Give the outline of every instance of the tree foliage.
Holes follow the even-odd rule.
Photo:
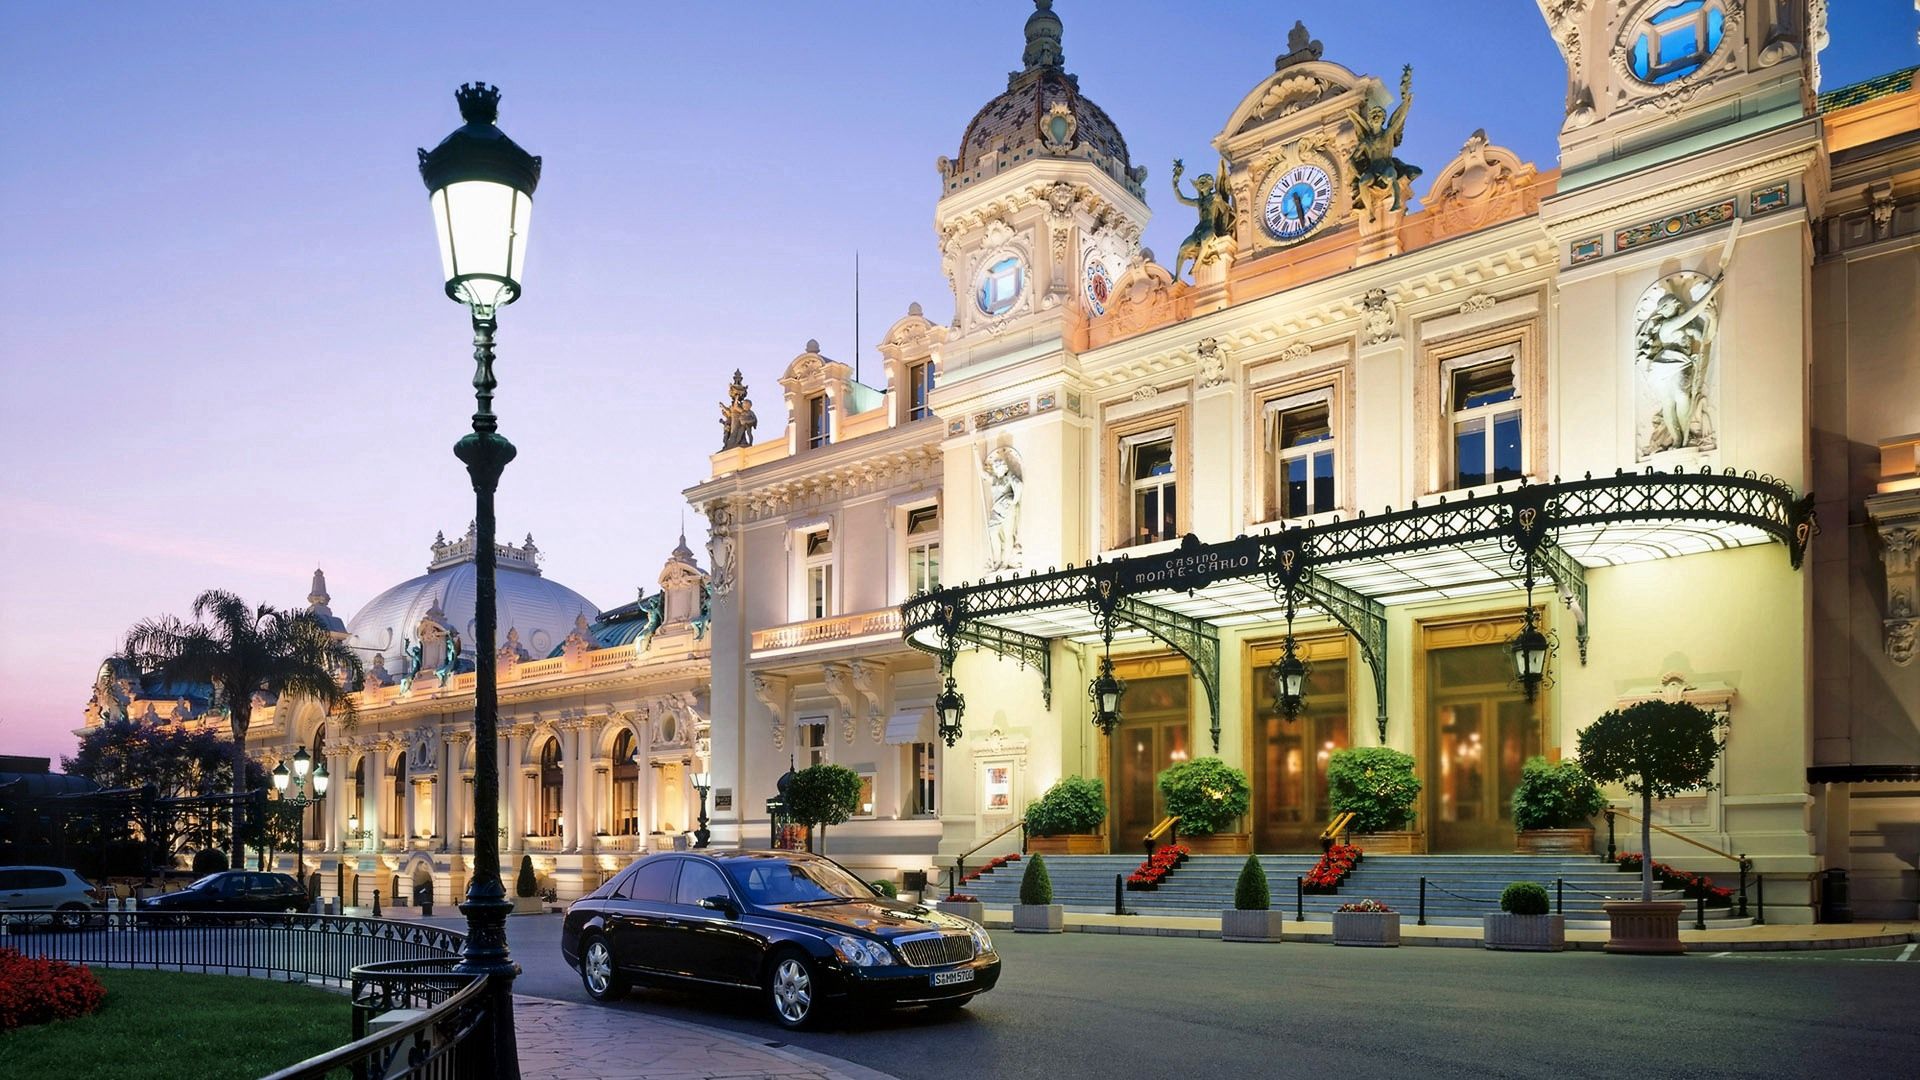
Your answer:
[[[1336,751],[1329,758],[1327,773],[1330,806],[1337,813],[1353,812],[1356,816],[1350,830],[1365,833],[1404,830],[1414,819],[1414,803],[1423,786],[1415,775],[1413,755],[1385,747],[1360,747]]]
[[[1159,774],[1158,785],[1164,797],[1168,814],[1179,816],[1178,833],[1186,835],[1211,835],[1231,826],[1245,814],[1250,804],[1251,788],[1245,773],[1216,757],[1203,757],[1175,764]]]
[[[1028,834],[1036,836],[1051,836],[1072,833],[1092,833],[1098,830],[1107,813],[1104,787],[1101,780],[1072,776],[1061,779],[1044,793],[1041,798],[1028,806],[1025,818]]]
[[[1687,702],[1650,700],[1607,712],[1578,734],[1580,766],[1598,782],[1617,784],[1641,800],[1642,901],[1652,900],[1651,804],[1655,798],[1670,798],[1689,791],[1712,789],[1713,764],[1724,747],[1725,718]]]
[[[153,722],[122,718],[109,719],[81,734],[76,755],[61,758],[63,772],[87,777],[109,789],[152,788],[152,798],[133,803],[131,827],[149,847],[150,862],[165,865],[189,847],[219,843],[229,838],[219,825],[198,815],[184,815],[155,801],[216,794],[234,789],[232,744],[216,729],[168,720]],[[264,794],[269,785],[269,775],[259,762],[246,758],[244,790]],[[241,840],[250,844],[265,836],[259,814],[250,814],[242,825]],[[111,843],[126,839],[123,828],[109,828],[98,822],[92,842]]]
[[[1581,828],[1588,825],[1593,816],[1605,809],[1608,801],[1597,784],[1576,761],[1549,762],[1543,757],[1536,756],[1526,761],[1511,801],[1512,814],[1516,830]]]
[[[530,855],[523,854],[515,884],[515,895],[524,898],[529,898],[536,895],[538,887],[533,863]]]
[[[1538,883],[1526,881],[1510,883],[1503,891],[1500,900],[1500,907],[1503,912],[1520,915],[1545,915],[1550,913],[1550,898],[1544,886]]]
[[[859,774],[843,766],[823,762],[797,771],[786,795],[788,811],[795,823],[822,826],[843,824],[858,810],[861,785]]]

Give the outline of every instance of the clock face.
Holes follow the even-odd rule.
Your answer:
[[[1113,283],[1110,275],[1101,258],[1097,255],[1090,255],[1086,263],[1084,282],[1084,290],[1089,312],[1098,317],[1105,313]]]
[[[1263,213],[1263,222],[1268,232],[1280,241],[1291,242],[1304,238],[1322,223],[1333,206],[1333,184],[1328,172],[1318,165],[1302,164],[1288,169],[1275,181],[1268,194]]]

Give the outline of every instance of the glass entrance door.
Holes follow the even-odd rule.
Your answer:
[[[1317,852],[1318,838],[1328,820],[1326,769],[1331,754],[1348,746],[1347,659],[1313,659],[1302,712],[1292,723],[1277,715],[1272,684],[1264,664],[1256,664],[1248,675],[1254,681],[1253,828],[1257,852]]]
[[[1137,849],[1139,840],[1165,816],[1164,800],[1156,783],[1158,774],[1172,764],[1189,759],[1188,677],[1184,675],[1130,680],[1122,703],[1122,720],[1110,739],[1111,753],[1110,769],[1114,851],[1131,851]]]
[[[1543,753],[1539,713],[1509,681],[1511,661],[1505,644],[1497,643],[1432,650],[1427,657],[1429,676],[1428,720],[1421,774],[1429,786],[1428,813],[1430,849],[1439,852],[1512,852],[1514,839],[1510,801],[1526,758]]]

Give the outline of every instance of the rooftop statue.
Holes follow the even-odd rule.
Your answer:
[[[1374,203],[1391,196],[1391,210],[1402,210],[1412,182],[1423,171],[1393,156],[1393,151],[1402,143],[1407,111],[1411,101],[1411,65],[1403,67],[1400,101],[1389,116],[1381,102],[1370,102],[1364,112],[1349,109],[1348,117],[1356,129],[1358,143],[1351,157],[1354,174],[1354,209],[1370,211]]]
[[[1217,174],[1199,174],[1193,182],[1195,197],[1190,199],[1182,192],[1181,181],[1184,171],[1184,160],[1176,159],[1173,164],[1172,178],[1174,191],[1178,202],[1198,208],[1199,221],[1178,249],[1172,273],[1176,281],[1190,257],[1196,269],[1207,254],[1206,249],[1210,241],[1232,237],[1236,222],[1236,209],[1226,186],[1228,167],[1226,160],[1221,159]]]
[[[741,371],[736,369],[728,389],[730,401],[720,404],[720,423],[723,429],[723,450],[753,445],[753,434],[757,421]]]

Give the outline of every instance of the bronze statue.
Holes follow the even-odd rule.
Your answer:
[[[754,429],[757,425],[757,420],[740,370],[736,369],[728,389],[730,401],[720,404],[720,423],[723,429],[723,450],[752,445]]]
[[[1391,209],[1401,210],[1412,181],[1423,171],[1394,157],[1393,152],[1402,142],[1407,111],[1411,101],[1411,65],[1403,67],[1400,86],[1401,98],[1390,117],[1380,103],[1370,103],[1363,114],[1357,110],[1349,110],[1347,116],[1356,129],[1358,144],[1351,157],[1354,172],[1353,187],[1354,208],[1365,211],[1383,195],[1391,195]]]
[[[1193,182],[1195,198],[1188,198],[1181,189],[1181,181],[1184,171],[1184,160],[1176,159],[1173,164],[1172,178],[1174,192],[1179,202],[1196,207],[1199,213],[1199,221],[1178,249],[1172,275],[1177,280],[1190,257],[1197,270],[1209,241],[1233,236],[1236,221],[1236,210],[1226,186],[1228,166],[1224,158],[1220,161],[1217,174],[1199,174]]]

